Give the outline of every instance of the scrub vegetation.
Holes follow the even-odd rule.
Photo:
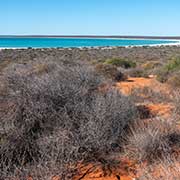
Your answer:
[[[180,175],[179,167],[180,149],[180,130],[179,126],[180,116],[180,92],[179,88],[180,76],[180,59],[178,55],[180,47],[137,47],[131,48],[97,49],[52,49],[0,50],[0,57],[0,173],[0,180],[45,180],[88,180],[93,177],[116,180],[122,177],[131,178],[130,174],[137,179],[144,180],[178,179]]]

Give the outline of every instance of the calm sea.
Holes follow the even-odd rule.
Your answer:
[[[164,44],[171,43],[176,43],[179,41],[161,40],[156,40],[136,39],[114,39],[88,38],[13,38],[6,38],[2,37],[4,38],[0,38],[0,47],[3,48],[25,48],[29,47],[36,48],[54,48],[61,47],[65,48],[70,47],[95,47],[114,46],[129,46],[148,45]]]

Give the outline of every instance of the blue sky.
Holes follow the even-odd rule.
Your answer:
[[[64,35],[180,35],[180,0],[0,0],[0,35],[37,34],[55,35],[59,34]]]

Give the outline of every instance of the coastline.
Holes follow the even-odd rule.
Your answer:
[[[42,47],[30,47],[30,49],[45,49],[43,50],[48,49],[81,49],[79,50],[88,49],[110,49],[123,48],[127,48],[142,47],[146,46],[149,47],[155,47],[168,46],[172,46],[179,47],[180,45],[180,40],[174,40],[179,42],[174,43],[170,43],[158,44],[149,44],[139,45],[135,45],[119,46],[102,46],[86,47],[44,47],[46,48]],[[15,50],[16,49],[29,49],[29,47],[0,47],[0,50],[11,49]],[[166,41],[168,40],[163,40]]]

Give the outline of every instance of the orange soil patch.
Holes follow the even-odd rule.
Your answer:
[[[118,164],[112,167],[107,166],[107,167],[100,164],[90,164],[82,166],[78,168],[78,175],[73,178],[73,180],[81,180],[79,179],[86,180],[120,180],[133,180],[136,175],[136,172],[135,163],[131,162],[127,160],[120,160],[122,161]]]
[[[168,86],[165,85],[160,83],[161,82],[158,82],[154,76],[150,76],[149,78],[128,78],[128,80],[126,81],[116,83],[116,87],[119,89],[120,89],[121,92],[126,95],[130,95],[134,89],[137,89],[142,88],[142,89],[147,87],[153,89],[154,91],[161,92],[161,91],[167,93],[169,93],[169,89]]]
[[[154,76],[152,76],[148,78],[130,78],[126,81],[124,82],[120,82],[116,83],[116,87],[124,94],[126,95],[130,95],[133,91],[135,89],[140,89],[147,88],[151,89],[155,92],[162,92],[169,95],[170,93],[170,88],[165,84],[158,82]],[[173,105],[171,104],[166,104],[160,103],[162,104],[149,104],[145,105],[151,112],[153,116],[159,116],[166,117],[166,118],[170,116],[173,109]],[[140,96],[145,97],[146,97],[145,93]]]
[[[154,80],[155,79],[149,78],[130,78],[126,81],[116,83],[116,87],[118,87],[121,91],[123,94],[127,95],[131,94],[132,90],[135,88],[139,88],[150,87],[152,84]]]
[[[169,104],[149,104],[145,106],[150,110],[150,111],[152,115],[156,116],[160,116],[166,118],[168,118],[171,114],[173,109],[173,105]]]
[[[60,180],[62,179],[58,176],[54,176],[53,178],[52,176],[52,180]]]

